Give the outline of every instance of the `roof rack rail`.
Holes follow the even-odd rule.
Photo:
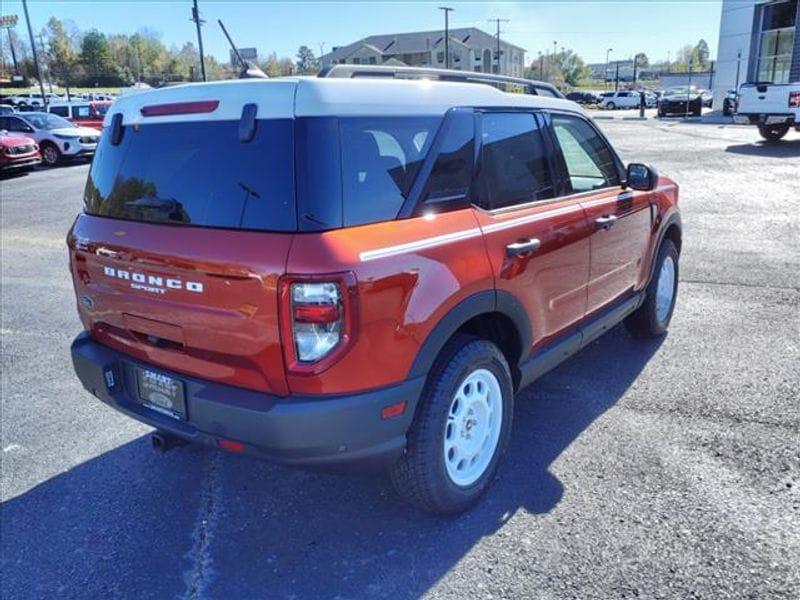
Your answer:
[[[446,69],[419,67],[407,67],[379,65],[363,65],[337,64],[323,68],[317,76],[323,78],[359,78],[364,77],[406,79],[429,79],[441,81],[451,81],[491,85],[503,91],[520,91],[525,94],[564,98],[563,94],[553,85],[545,82],[502,75]]]

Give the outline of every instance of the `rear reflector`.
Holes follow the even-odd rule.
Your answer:
[[[294,318],[296,322],[305,323],[331,323],[339,320],[340,313],[338,305],[323,304],[321,305],[296,305],[294,308]]]
[[[406,406],[406,401],[402,401],[385,407],[381,410],[381,418],[385,420],[402,415],[404,413]]]
[[[217,439],[217,445],[221,448],[231,452],[235,452],[240,453],[244,451],[244,446],[242,443],[231,440],[223,439]]]
[[[201,101],[177,103],[153,105],[142,107],[140,111],[143,116],[148,117],[187,114],[196,114],[213,112],[219,105],[219,100],[210,100],[208,101]]]

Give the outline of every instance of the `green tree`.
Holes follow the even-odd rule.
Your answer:
[[[297,71],[301,74],[309,74],[317,71],[317,62],[313,52],[309,47],[303,45],[299,47],[297,54]]]
[[[710,66],[710,50],[707,42],[702,38],[695,47],[693,51],[693,58],[696,59],[696,64],[698,69],[704,69]]]
[[[47,56],[48,69],[66,88],[68,96],[69,89],[79,67],[79,58],[74,46],[74,41],[61,21],[55,17],[51,17],[46,26],[46,32],[48,37]]]
[[[112,57],[107,37],[93,29],[85,35],[81,43],[80,61],[85,71],[83,85],[127,85],[131,80],[130,73],[123,66],[115,63]]]

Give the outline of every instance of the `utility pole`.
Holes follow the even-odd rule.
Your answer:
[[[201,27],[204,22],[200,17],[197,0],[193,0],[192,16],[191,21],[195,22],[197,31],[198,43],[199,49],[202,80],[207,81],[204,59],[203,42],[202,40]]]
[[[619,61],[616,61],[615,66],[616,66],[615,83],[615,92],[619,90]]]
[[[448,7],[441,6],[437,9],[444,11],[445,23],[444,35],[445,49],[445,68],[450,69],[449,37],[449,13],[455,9]]]
[[[544,58],[543,54],[540,50],[538,53],[539,59],[539,77],[542,81],[543,80],[545,79],[543,71],[543,58]]]
[[[509,22],[509,19],[494,18],[496,19],[490,19],[489,22],[495,22],[496,26],[496,53],[497,67],[496,74],[500,74],[501,69],[500,67],[501,63],[500,62],[501,55],[500,44],[500,24]]]
[[[638,54],[635,54],[633,60],[633,88],[636,89],[637,85],[637,78],[638,72],[637,74],[638,62]]]
[[[606,63],[604,75],[604,89],[608,89],[608,78],[609,58],[610,54],[613,50],[613,48],[608,48],[610,49],[607,49],[606,59]]]
[[[30,21],[28,8],[27,4],[27,0],[23,0],[23,6],[26,19],[33,57],[36,76],[39,82],[39,85],[42,98],[43,106],[46,109],[48,102],[47,96],[45,95],[44,84],[42,80],[34,37]]]

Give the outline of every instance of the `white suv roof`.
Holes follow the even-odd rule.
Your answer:
[[[150,122],[228,120],[240,119],[244,104],[258,104],[257,118],[284,118],[314,116],[366,116],[439,115],[454,107],[507,107],[554,108],[584,114],[583,109],[573,102],[564,99],[528,94],[508,93],[486,84],[439,81],[372,78],[337,78],[294,77],[270,79],[249,79],[179,85],[119,98],[105,116],[107,125],[116,113],[123,114],[123,124]],[[146,106],[209,100],[219,100],[219,106],[211,113],[170,115],[143,117],[140,110]]]

